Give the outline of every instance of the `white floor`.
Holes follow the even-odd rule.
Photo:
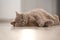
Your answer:
[[[0,23],[0,40],[60,40],[60,26],[59,25],[57,26],[52,27],[48,28],[39,28],[35,27],[37,28],[29,27],[22,27],[13,29],[13,27],[8,23]]]

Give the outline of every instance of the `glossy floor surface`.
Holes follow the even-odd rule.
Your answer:
[[[0,40],[60,40],[60,25],[55,26],[47,28],[46,28],[38,27],[40,28],[36,27],[26,27],[14,28],[8,23],[0,23]]]

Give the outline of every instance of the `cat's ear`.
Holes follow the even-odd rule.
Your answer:
[[[20,15],[17,11],[16,14],[16,16],[19,16]]]

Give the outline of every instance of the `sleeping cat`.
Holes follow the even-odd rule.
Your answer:
[[[59,24],[59,19],[57,15],[53,15],[49,13],[42,9],[34,9],[34,10],[27,12],[19,14],[20,13],[16,12],[16,16],[15,21],[11,22],[12,25],[16,27],[28,26],[32,27],[31,26],[43,27],[48,26],[46,27],[51,26],[58,24]]]
[[[21,26],[19,27],[24,26],[38,26],[35,20],[35,18],[30,15],[26,14],[28,15],[24,14],[20,14],[16,12],[16,16],[15,21],[11,22],[12,25],[17,27]]]

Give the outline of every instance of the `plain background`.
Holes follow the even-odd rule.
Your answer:
[[[15,18],[15,14],[17,14],[14,12],[19,11],[17,12],[22,11],[23,12],[31,10],[35,8],[42,8],[51,13],[56,13],[56,2],[57,4],[56,0],[0,0],[0,20],[3,19],[3,20],[7,19],[11,19]]]

